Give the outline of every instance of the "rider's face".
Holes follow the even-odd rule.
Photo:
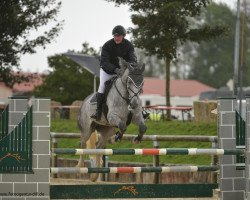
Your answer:
[[[116,44],[120,44],[123,40],[124,36],[122,35],[114,35],[113,38],[114,36],[114,40]]]

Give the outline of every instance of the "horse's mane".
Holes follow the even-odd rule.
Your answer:
[[[144,78],[143,73],[145,69],[145,65],[144,64],[140,66],[139,64],[135,63],[129,63],[124,60],[125,59],[119,58],[119,62],[120,66],[123,71],[123,75],[126,71],[128,71],[128,78],[130,78],[135,86],[138,87],[140,87],[143,83]]]

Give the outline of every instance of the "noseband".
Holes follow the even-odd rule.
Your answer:
[[[117,87],[116,84],[117,79],[116,79],[114,84],[116,89],[118,93],[122,98],[123,99],[125,100],[128,105],[129,110],[131,110],[131,105],[132,99],[136,97],[137,99],[139,98],[139,94],[143,91],[142,88],[144,82],[143,77],[143,75],[139,74],[132,74],[134,75],[129,75],[126,80],[126,83],[121,82],[124,84],[122,85],[126,85],[127,93],[128,98],[124,97],[120,92]],[[130,87],[129,88],[127,83],[129,79],[130,80],[131,80],[133,84],[136,88],[140,88],[138,92],[134,92]],[[129,92],[130,90],[133,94],[131,97]]]

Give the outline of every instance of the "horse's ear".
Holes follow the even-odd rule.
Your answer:
[[[118,58],[119,62],[119,66],[122,68],[126,68],[126,62],[123,58],[119,57]]]
[[[131,64],[127,63],[129,64],[127,65],[130,72],[131,72],[135,69],[134,68]]]

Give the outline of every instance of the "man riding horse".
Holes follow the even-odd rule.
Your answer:
[[[137,144],[142,141],[143,136],[146,132],[147,128],[144,118],[149,114],[144,113],[139,95],[142,92],[144,80],[143,73],[145,69],[145,64],[141,63],[137,63],[133,45],[129,41],[125,39],[126,32],[124,28],[119,25],[114,28],[112,32],[113,34],[113,38],[105,43],[102,49],[101,58],[100,81],[100,85],[97,94],[92,94],[85,98],[81,106],[78,118],[78,123],[81,133],[81,148],[86,149],[86,143],[94,131],[99,133],[96,149],[103,149],[108,141],[108,139],[115,135],[115,141],[120,141],[128,126],[131,123],[138,127],[138,135],[133,139],[133,143]],[[84,159],[82,155],[80,155],[78,166],[80,167],[84,166]],[[98,154],[94,163],[99,167],[101,158]],[[99,174],[91,175],[91,180],[96,180]],[[106,99],[106,105],[102,102]],[[101,114],[103,110],[104,115]],[[108,84],[105,84],[108,80]],[[110,79],[114,77],[111,81]]]
[[[135,54],[134,47],[131,42],[126,39],[125,40],[126,32],[126,31],[124,27],[120,25],[118,25],[113,28],[112,32],[113,38],[109,40],[103,45],[101,53],[100,67],[100,83],[98,91],[96,95],[97,99],[97,106],[96,113],[95,113],[90,117],[96,120],[100,120],[101,119],[102,111],[102,105],[104,100],[105,82],[109,80],[113,77],[120,74],[121,73],[119,63],[118,57],[122,58],[133,66],[133,65],[137,63],[137,59]],[[146,119],[149,115],[148,113],[144,112],[143,113],[143,118]]]

